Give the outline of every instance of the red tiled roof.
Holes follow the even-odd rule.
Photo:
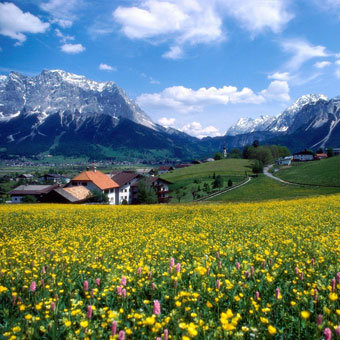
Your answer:
[[[108,176],[97,170],[95,172],[93,171],[86,171],[79,174],[71,180],[73,181],[71,182],[76,181],[93,182],[99,189],[103,190],[115,188],[118,188],[119,186],[116,182],[109,178]]]

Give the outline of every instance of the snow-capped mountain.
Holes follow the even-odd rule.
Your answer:
[[[242,118],[232,127],[227,132],[227,136],[235,136],[231,143],[234,145],[238,143],[251,143],[256,133],[256,138],[263,142],[278,143],[288,146],[293,150],[298,150],[302,148],[315,148],[330,146],[340,146],[340,96],[330,100],[325,96],[321,94],[309,94],[301,97],[281,113],[273,117],[267,116],[254,119],[246,118]]]
[[[25,155],[29,156],[45,153],[70,156],[88,156],[95,159],[104,158],[132,159],[137,157],[141,159],[169,159],[174,158],[189,159],[193,157],[197,157],[205,151],[195,138],[173,129],[169,131],[156,123],[131,100],[126,96],[125,92],[113,82],[98,82],[86,79],[85,77],[60,70],[46,70],[34,77],[30,77],[14,72],[0,78],[0,158],[12,155]]]
[[[298,118],[302,118],[297,114],[307,105],[314,105],[320,101],[328,101],[327,97],[321,94],[308,94],[299,98],[291,105],[281,113],[276,116],[262,116],[258,118],[240,118],[236,124],[228,129],[227,135],[234,136],[240,134],[250,133],[256,131],[266,131],[276,133],[285,133],[289,131],[293,128],[295,129],[299,127],[299,120],[302,125],[304,121]]]
[[[236,136],[236,135],[248,133],[256,131],[266,131],[268,127],[275,119],[275,117],[267,116],[260,116],[260,117],[253,119],[255,118],[247,118],[243,117],[238,120],[236,124],[228,129],[227,134],[227,135],[232,136]]]
[[[129,119],[139,124],[147,126],[155,129],[155,125],[149,117],[132,101],[127,97],[123,90],[118,87],[114,82],[98,82],[86,79],[84,76],[72,74],[61,70],[45,70],[35,77],[30,77],[13,72],[6,76],[0,77],[0,120],[8,120],[17,116],[24,110],[26,114],[31,114],[36,116],[39,122],[36,127],[43,123],[46,118],[53,114],[58,113],[62,121],[64,114],[72,115],[72,121],[76,120],[79,127],[88,117],[100,114],[111,116],[113,125],[117,124],[120,117]]]

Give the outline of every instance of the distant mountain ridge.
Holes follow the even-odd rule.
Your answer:
[[[85,155],[95,158],[107,157],[112,158],[170,159],[179,158],[188,159],[202,155],[205,151],[196,138],[174,129],[167,129],[153,122],[149,116],[134,102],[126,96],[125,92],[113,82],[98,82],[89,80],[84,77],[60,70],[44,70],[37,76],[31,77],[12,72],[7,76],[0,76],[0,142],[3,156],[10,155],[35,155],[41,153],[59,154],[71,156]]]
[[[71,156],[84,156],[94,159],[107,158],[121,160],[189,160],[211,156],[226,144],[229,150],[234,147],[242,147],[246,144],[250,144],[256,139],[263,143],[275,143],[288,146],[293,152],[305,148],[315,148],[329,146],[340,146],[340,96],[329,100],[325,95],[306,95],[302,97],[276,117],[264,116],[257,118],[241,118],[236,125],[230,128],[225,136],[199,139],[172,128],[166,128],[157,124],[113,82],[96,82],[74,74],[59,70],[44,71],[32,78],[12,71],[8,76],[0,76],[0,157],[8,157],[20,155],[29,156],[44,154]]]
[[[240,134],[249,133],[256,131],[266,131],[276,133],[276,132],[281,133],[290,131],[293,124],[297,117],[297,113],[301,111],[306,105],[315,105],[319,100],[328,101],[327,97],[321,94],[309,94],[303,96],[299,98],[291,105],[281,113],[276,116],[261,116],[255,119],[242,117],[238,121],[235,125],[229,128],[226,134],[232,136]]]

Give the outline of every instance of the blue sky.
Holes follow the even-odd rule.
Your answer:
[[[36,75],[44,69],[60,69],[73,73],[80,74],[97,81],[113,80],[150,115],[153,120],[166,126],[172,126],[199,137],[221,135],[242,116],[257,118],[261,115],[276,115],[302,95],[309,93],[322,93],[329,97],[340,96],[340,0],[137,0],[21,0],[17,1],[0,2],[0,74],[7,74],[11,71],[16,71],[29,75]]]

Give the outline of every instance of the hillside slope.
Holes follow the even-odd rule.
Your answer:
[[[330,186],[340,186],[340,156],[332,157],[331,158],[318,161],[304,163],[300,163],[284,169],[278,171],[275,175],[280,178],[287,181],[296,183],[317,185]]]

